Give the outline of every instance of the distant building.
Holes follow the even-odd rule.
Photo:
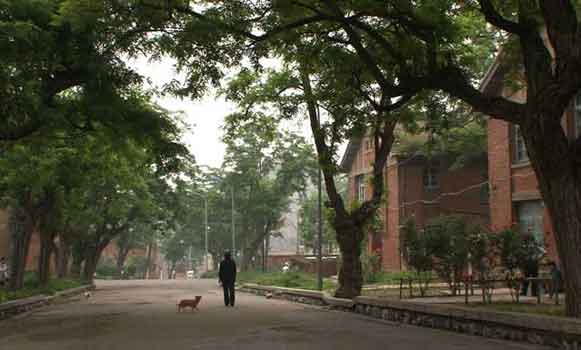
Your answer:
[[[461,214],[472,218],[476,221],[486,225],[488,221],[488,207],[486,169],[486,159],[455,170],[450,170],[451,160],[443,156],[428,159],[422,156],[407,156],[392,152],[384,171],[385,189],[385,201],[380,211],[383,226],[382,231],[369,235],[368,252],[380,252],[383,270],[396,272],[405,268],[400,250],[400,228],[408,217],[413,217],[418,226],[424,226],[429,219],[443,215]],[[340,167],[349,175],[349,199],[361,202],[371,197],[372,189],[370,179],[374,154],[373,139],[368,137],[350,139]]]

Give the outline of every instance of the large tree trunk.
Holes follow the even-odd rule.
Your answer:
[[[337,220],[336,230],[337,234],[337,239],[341,252],[342,259],[339,274],[339,288],[335,291],[335,296],[341,298],[353,298],[360,295],[363,283],[361,257],[361,245],[363,241],[363,228],[356,225],[347,218],[342,220]]]
[[[10,289],[15,290],[22,289],[24,286],[24,277],[26,265],[32,232],[21,232],[13,235],[13,243],[10,278]]]
[[[576,149],[575,141],[570,141],[563,132],[560,121],[561,112],[557,110],[554,117],[541,116],[529,117],[529,120],[543,121],[540,127],[541,121],[522,128],[529,156],[539,182],[542,197],[550,215],[555,233],[556,246],[564,276],[564,283],[566,298],[566,315],[572,317],[581,317],[581,150]]]
[[[147,254],[145,270],[145,279],[149,279],[151,267],[152,254],[152,250],[153,242],[149,242],[147,246]]]
[[[264,236],[260,235],[262,236],[253,240],[250,244],[244,251],[244,253],[242,257],[241,266],[241,270],[243,271],[247,271],[251,265],[252,261],[252,258],[255,257],[258,250],[260,248],[264,241]]]
[[[61,239],[58,246],[55,247],[56,262],[57,276],[59,278],[64,278],[68,276],[69,261],[70,253],[70,248],[66,242]]]
[[[34,224],[28,219],[24,213],[19,210],[15,209],[11,212],[10,221],[10,229],[12,237],[12,252],[10,268],[9,285],[10,289],[15,290],[20,289],[24,287],[24,277],[31,238],[34,230]]]
[[[93,284],[97,265],[99,261],[103,249],[98,248],[96,249],[92,249],[86,254],[82,273],[82,279],[85,283]]]
[[[39,284],[43,287],[47,286],[50,278],[50,266],[54,234],[40,233],[40,253],[38,263],[37,272]]]
[[[122,279],[123,275],[123,268],[127,257],[129,252],[129,248],[127,247],[119,247],[116,262],[117,274],[117,278]]]

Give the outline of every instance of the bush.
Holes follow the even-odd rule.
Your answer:
[[[83,284],[79,281],[70,279],[51,279],[46,287],[41,288],[36,277],[35,273],[26,273],[25,278],[25,283],[24,288],[16,291],[4,290],[0,289],[0,303],[29,297],[39,295],[52,295],[59,291],[79,287]]]
[[[415,276],[410,278],[417,279],[421,296],[425,296],[432,278],[431,272],[434,267],[434,261],[432,256],[428,254],[428,235],[418,235],[417,228],[414,220],[410,218],[406,221],[402,230],[403,237],[401,242],[402,247],[403,257],[409,267],[413,269]]]
[[[212,271],[208,271],[201,274],[201,278],[213,279],[217,279],[219,271],[218,270],[214,270]]]
[[[117,268],[113,261],[109,259],[102,259],[97,266],[96,271],[97,277],[103,279],[112,279],[116,277],[117,275]]]
[[[317,288],[317,280],[315,275],[301,272],[272,272],[266,273],[251,271],[238,273],[238,283],[253,283],[261,285],[279,286],[280,287],[316,290]],[[330,280],[324,280],[323,287],[326,290],[333,289],[335,285]]]

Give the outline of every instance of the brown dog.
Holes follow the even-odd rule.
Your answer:
[[[183,309],[187,307],[190,307],[192,311],[197,308],[198,305],[202,297],[200,296],[196,296],[195,299],[181,299],[177,305],[177,310],[179,313]]]

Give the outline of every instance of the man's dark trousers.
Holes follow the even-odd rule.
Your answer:
[[[235,283],[231,282],[233,283],[223,283],[224,296],[224,300],[225,306],[234,306],[235,300]]]

